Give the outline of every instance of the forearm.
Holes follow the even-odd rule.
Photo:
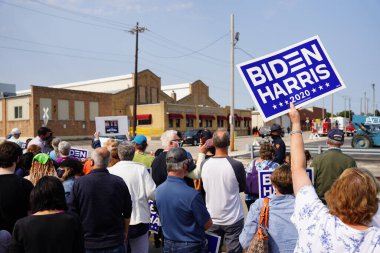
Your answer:
[[[199,179],[201,176],[201,165],[204,160],[205,160],[205,154],[203,153],[199,153],[198,156],[197,162],[196,164],[196,168],[186,176],[192,179]]]
[[[124,219],[124,228],[125,240],[129,239],[128,238],[128,232],[130,220],[130,218],[126,219]]]

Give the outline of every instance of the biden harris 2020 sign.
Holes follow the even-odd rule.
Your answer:
[[[239,72],[265,122],[287,113],[289,109],[290,102],[293,102],[297,108],[305,105],[345,88],[345,85],[339,75],[318,36],[316,36],[281,50],[237,65]]]

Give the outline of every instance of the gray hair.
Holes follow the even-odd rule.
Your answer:
[[[91,157],[94,163],[94,167],[95,166],[107,167],[110,159],[110,153],[107,148],[103,147],[101,147],[96,149],[94,150],[96,151],[92,152]]]
[[[215,148],[228,148],[228,147],[230,144],[230,138],[229,134],[227,130],[223,128],[220,128],[216,130],[213,135],[213,141]]]
[[[120,159],[120,160],[127,161],[132,161],[135,153],[135,147],[132,142],[127,141],[123,141],[125,142],[120,143],[117,148],[118,150],[118,155]]]
[[[58,145],[58,149],[59,153],[63,154],[61,155],[67,155],[65,156],[69,155],[71,147],[71,144],[69,142],[65,141],[61,141]]]
[[[339,147],[343,145],[344,141],[338,141],[328,138],[327,141],[328,144]]]
[[[182,170],[184,167],[184,165],[187,160],[177,163],[167,163],[167,171],[170,172],[176,172]]]
[[[163,147],[164,147],[164,148],[169,146],[170,145],[170,141],[172,141],[173,140],[175,135],[177,135],[177,131],[175,130],[168,130],[166,131],[162,134],[160,139]]]

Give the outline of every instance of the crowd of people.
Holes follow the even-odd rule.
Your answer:
[[[0,143],[0,252],[59,252],[149,253],[149,228],[151,208],[159,213],[161,227],[154,237],[156,247],[161,247],[163,252],[209,252],[205,233],[215,234],[221,237],[220,251],[241,253],[248,248],[260,224],[260,212],[265,201],[269,206],[268,235],[269,252],[380,252],[380,218],[378,194],[380,190],[380,184],[368,170],[356,167],[354,159],[342,153],[340,148],[344,141],[344,132],[334,128],[327,136],[328,151],[315,157],[309,166],[310,154],[304,147],[299,114],[291,103],[289,116],[292,124],[290,133],[291,149],[287,155],[281,127],[275,123],[271,128],[272,142],[263,141],[260,147],[260,156],[252,161],[245,167],[241,162],[230,157],[228,152],[230,143],[229,131],[220,128],[213,133],[205,129],[196,160],[183,148],[180,133],[174,130],[165,131],[161,137],[162,148],[151,154],[145,153],[149,142],[145,136],[138,135],[121,142],[112,139],[100,144],[99,133],[95,133],[90,159],[80,160],[70,155],[71,143],[53,137],[53,131],[46,127],[40,127],[35,138],[25,145],[19,140],[21,132],[18,128],[12,129],[10,138]],[[263,198],[259,192],[259,171],[269,171],[273,193]],[[241,193],[245,193],[248,215],[244,217],[244,204],[241,200]],[[309,167],[313,167],[314,183],[305,170]],[[153,200],[153,206],[148,205]]]

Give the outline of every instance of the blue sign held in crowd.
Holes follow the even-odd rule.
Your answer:
[[[78,159],[86,159],[88,155],[88,151],[83,149],[79,149],[71,148],[69,154],[69,155]]]
[[[238,70],[252,97],[264,121],[268,121],[272,119],[287,113],[289,109],[290,102],[293,102],[297,108],[305,105],[345,88],[344,84],[320,40],[318,35],[278,51],[237,65]]]
[[[273,172],[274,171],[266,170],[260,170],[262,171],[258,171],[258,178],[259,194],[259,198],[264,198],[274,193],[274,190],[271,183],[270,178]],[[306,169],[306,171],[312,183],[314,184],[313,169],[314,168],[310,167]]]

